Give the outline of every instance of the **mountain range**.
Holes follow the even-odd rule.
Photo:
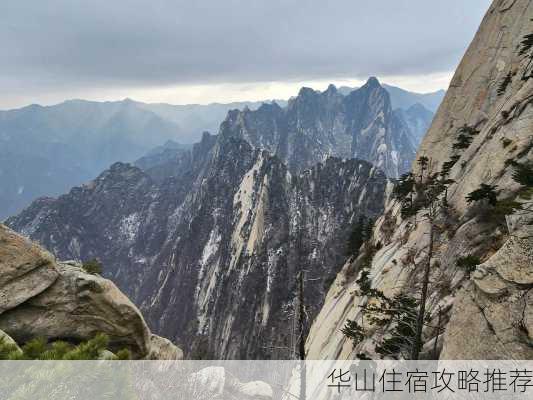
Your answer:
[[[452,79],[450,87],[434,118],[420,102],[394,109],[389,92],[373,77],[363,87],[345,92],[332,86],[321,93],[305,87],[283,107],[273,103],[228,112],[216,136],[204,131],[199,142],[188,146],[167,139],[131,163],[117,162],[90,181],[56,198],[42,197],[0,227],[0,324],[0,339],[17,348],[36,337],[78,344],[100,331],[108,335],[111,357],[125,346],[135,358],[156,359],[212,359],[283,359],[338,360],[353,367],[355,360],[533,360],[533,116],[533,3],[528,0],[494,0]],[[324,363],[306,363],[306,398],[331,399],[340,394],[324,383]],[[284,399],[291,397],[301,381],[296,373]]]
[[[200,141],[203,131],[216,132],[229,111],[235,109],[257,110],[264,102],[248,102],[221,104],[191,105],[147,104],[128,99],[114,102],[95,102],[80,100],[73,100],[52,106],[33,105],[19,109],[0,112],[0,211],[0,220],[17,213],[37,198],[43,196],[56,196],[95,177],[116,161],[132,162],[143,156],[152,149],[170,140],[185,145]],[[406,110],[419,100],[429,108],[415,112],[417,121],[425,120],[419,129],[425,130],[431,118],[432,103],[424,102],[424,98],[438,99],[441,93],[421,95],[390,87],[392,108],[396,106],[395,101]],[[277,104],[284,108],[288,102],[279,100]]]
[[[230,111],[221,125],[218,136],[204,132],[201,141],[188,150],[171,141],[139,159],[135,164],[116,163],[94,180],[59,197],[39,199],[19,215],[6,221],[9,226],[39,242],[61,259],[87,260],[97,256],[106,267],[104,275],[114,281],[140,307],[153,331],[177,342],[189,356],[223,358],[292,358],[296,344],[295,324],[298,304],[297,276],[303,264],[308,278],[305,299],[310,319],[320,311],[329,285],[350,253],[350,239],[362,220],[371,221],[381,214],[390,185],[386,171],[395,176],[408,169],[416,151],[417,135],[392,109],[389,94],[374,77],[363,86],[344,97],[332,85],[324,93],[305,88],[283,108],[275,104],[263,104],[256,110]],[[423,106],[412,106],[405,114],[415,112]]]

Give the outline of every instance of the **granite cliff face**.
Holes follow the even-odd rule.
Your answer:
[[[264,104],[258,110],[231,111],[221,126],[220,134],[243,139],[255,147],[265,149],[274,154],[286,163],[291,171],[303,171],[332,156],[348,159],[357,158],[371,162],[386,173],[388,177],[396,177],[409,170],[412,161],[421,138],[420,134],[426,130],[431,120],[426,114],[419,112],[414,108],[408,111],[392,110],[389,93],[381,86],[376,78],[370,78],[364,86],[345,95],[341,94],[332,84],[325,92],[317,92],[308,88],[302,88],[297,97],[291,99],[286,107],[282,108],[275,104]]]
[[[519,196],[520,185],[513,179],[513,163],[524,165],[533,160],[533,80],[531,76],[531,50],[521,51],[524,36],[533,33],[533,4],[526,0],[495,0],[488,11],[479,30],[456,72],[446,96],[418,152],[418,158],[427,156],[429,163],[424,169],[414,162],[413,175],[417,178],[441,172],[446,162],[453,160],[447,176],[456,182],[450,184],[447,195],[447,207],[440,209],[434,228],[434,251],[430,272],[430,289],[426,310],[431,326],[441,326],[441,331],[427,326],[423,332],[422,357],[449,359],[531,359],[533,334],[531,289],[533,285],[533,219],[531,203]],[[400,201],[390,200],[375,227],[373,240],[367,245],[375,250],[369,269],[372,287],[381,291],[387,296],[402,293],[418,296],[428,253],[431,227],[424,210],[412,217],[402,217]],[[356,347],[340,332],[347,320],[364,321],[361,306],[368,304],[369,298],[362,296],[356,280],[364,262],[360,259],[345,266],[328,293],[325,304],[314,323],[307,341],[308,357],[314,359],[350,359],[362,352],[376,356],[376,342],[390,334],[391,325],[384,328],[367,323],[365,338]],[[467,202],[465,198],[482,184],[497,186],[498,207]],[[524,210],[495,213],[505,204],[504,199],[521,203]],[[476,263],[470,276],[459,263],[468,256]]]
[[[327,286],[347,257],[347,238],[359,216],[375,217],[382,211],[387,180],[384,173],[364,161],[332,158],[303,172],[291,173],[278,157],[234,137],[221,135],[218,139],[206,134],[186,157],[180,158],[180,167],[164,179],[153,179],[150,174],[130,165],[117,163],[92,182],[56,199],[43,199],[36,202],[18,217],[8,221],[12,227],[37,240],[59,257],[85,260],[98,256],[106,267],[106,276],[112,278],[141,308],[155,331],[177,341],[193,355],[227,358],[292,358],[297,335],[294,331],[296,291],[296,279],[300,266],[304,265],[310,280],[306,294],[310,316],[319,311]]]
[[[295,329],[298,272],[305,268],[306,279],[305,302],[311,320],[321,307],[328,287],[352,250],[347,247],[348,239],[360,217],[374,218],[383,211],[388,182],[381,168],[394,176],[405,170],[414,156],[418,128],[427,122],[417,111],[392,111],[389,95],[374,77],[363,87],[343,97],[332,85],[323,93],[304,88],[284,109],[274,103],[261,105],[258,110],[230,111],[217,137],[207,134],[189,151],[167,145],[136,162],[139,168],[118,162],[93,181],[56,199],[40,198],[18,216],[7,220],[9,226],[38,241],[60,258],[86,260],[98,256],[106,267],[105,274],[115,282],[138,304],[154,331],[179,342],[194,357],[239,358],[293,358],[298,335]],[[355,157],[373,161],[379,168]]]
[[[38,337],[54,340],[60,339],[75,343],[92,338],[98,333],[104,333],[109,336],[111,349],[128,348],[135,358],[160,359],[177,359],[182,357],[181,351],[173,345],[170,341],[152,334],[139,311],[129,300],[111,281],[86,273],[77,262],[59,262],[48,252],[0,224],[0,335],[6,334],[20,344]]]

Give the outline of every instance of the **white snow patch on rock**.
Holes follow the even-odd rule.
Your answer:
[[[140,226],[140,221],[139,214],[135,212],[124,218],[121,222],[120,228],[119,229],[122,237],[128,241],[132,241],[135,240],[137,234]]]

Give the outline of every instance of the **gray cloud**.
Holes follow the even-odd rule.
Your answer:
[[[9,96],[9,91],[30,95],[60,88],[81,89],[93,86],[110,85],[115,87],[267,81],[336,78],[361,78],[371,75],[415,75],[452,70],[456,65],[490,4],[490,0],[307,0],[144,0],[87,0],[3,0],[0,4],[0,97]]]

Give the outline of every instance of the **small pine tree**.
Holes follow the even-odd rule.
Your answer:
[[[498,87],[497,92],[498,96],[500,96],[504,94],[508,86],[512,81],[512,75],[510,71],[504,78]]]
[[[40,359],[42,355],[46,352],[47,348],[47,343],[46,339],[40,337],[31,340],[25,344],[22,348],[23,354],[25,359],[34,359],[32,360]]]
[[[473,127],[466,125],[465,125],[459,129],[459,133],[462,133],[467,134],[471,136],[475,136],[479,134],[480,132],[480,131]]]
[[[516,182],[527,188],[533,187],[533,162],[524,163],[520,164],[521,163],[512,162],[513,170],[512,178]]]
[[[63,341],[56,341],[49,343],[43,338],[35,338],[29,341],[19,349],[16,345],[7,343],[5,340],[0,339],[0,360],[95,360],[99,359],[103,351],[107,349],[109,342],[108,336],[100,333],[91,339],[80,343],[76,346]],[[131,359],[131,352],[127,349],[123,349],[118,351],[113,360],[124,360]]]
[[[499,200],[496,205],[492,211],[493,215],[497,218],[501,219],[508,215],[512,214],[518,210],[524,210],[522,204],[516,201],[509,199],[505,199],[503,200]]]
[[[477,266],[481,264],[481,261],[479,257],[471,255],[467,255],[469,256],[464,256],[457,259],[456,265],[460,268],[464,270],[465,270],[468,277],[475,270]]]
[[[473,191],[466,196],[467,203],[482,201],[486,201],[492,206],[497,206],[497,197],[498,195],[497,186],[490,185],[482,183],[479,188]]]
[[[533,33],[524,36],[522,40],[519,55],[523,55],[529,52],[530,50],[533,46]]]
[[[56,341],[51,344],[50,349],[46,350],[41,356],[42,359],[49,360],[62,360],[69,352],[73,350],[74,346],[66,342],[62,341]]]
[[[361,296],[366,296],[370,294],[371,288],[370,272],[368,269],[364,269],[361,273],[359,278],[356,281],[359,287],[359,292]]]
[[[358,219],[353,228],[348,240],[348,244],[347,255],[353,255],[357,256],[360,248],[366,240],[365,230],[366,231],[367,220],[366,217],[362,215]]]
[[[2,337],[0,339],[0,360],[8,360],[19,359],[22,353],[18,346],[16,344],[9,342],[6,338]]]
[[[374,222],[371,218],[368,218],[364,228],[364,240],[367,241],[371,239],[373,234]]]
[[[116,353],[115,360],[130,360],[132,359],[132,355],[130,351],[127,349],[121,349]]]
[[[400,200],[404,199],[411,194],[414,188],[415,182],[414,177],[412,173],[406,173],[401,176],[394,187],[393,191],[393,195],[396,199]]]
[[[392,328],[388,334],[376,348],[376,352],[381,355],[395,357],[400,354],[409,359],[416,333],[416,326],[418,303],[413,297],[403,294],[399,294],[393,298],[388,310],[385,311],[389,318],[384,321],[387,325],[392,324]]]
[[[470,145],[472,142],[472,136],[462,133],[457,137],[457,141],[453,144],[452,148],[457,150],[460,149],[467,149]]]
[[[453,168],[460,158],[460,156],[458,155],[454,155],[450,157],[449,161],[443,163],[441,174],[441,178],[442,176],[444,178],[448,176],[452,168]]]
[[[103,271],[103,266],[101,262],[97,259],[96,258],[85,262],[82,265],[83,268],[87,273],[95,275],[101,275]]]
[[[364,340],[365,337],[364,330],[356,321],[352,320],[347,320],[344,327],[341,331],[346,337],[352,341],[353,347],[356,347],[360,342]]]
[[[420,180],[424,179],[423,178],[424,172],[428,169],[429,165],[429,158],[426,156],[422,156],[418,159],[417,164],[419,165],[420,169]]]

